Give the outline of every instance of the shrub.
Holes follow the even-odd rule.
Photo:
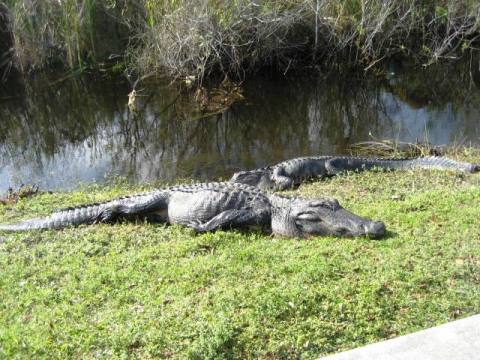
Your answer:
[[[39,68],[58,61],[73,69],[86,63],[99,65],[113,58],[125,59],[124,66],[131,71],[145,74],[160,72],[179,77],[195,75],[200,81],[206,76],[218,73],[230,73],[240,77],[268,66],[283,72],[293,68],[314,64],[329,66],[361,66],[368,69],[386,59],[400,55],[414,58],[419,62],[428,64],[446,58],[458,57],[478,41],[480,33],[480,2],[473,0],[267,0],[262,1],[242,0],[231,1],[211,0],[50,0],[34,1],[6,0],[12,14],[17,58],[23,69]]]

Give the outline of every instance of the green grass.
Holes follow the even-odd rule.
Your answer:
[[[374,172],[341,176],[326,181],[307,184],[294,192],[310,197],[327,195],[336,197],[347,208],[364,216],[383,220],[390,231],[384,240],[314,237],[307,240],[271,237],[261,234],[225,230],[197,236],[188,228],[145,224],[94,225],[64,230],[1,235],[5,241],[0,247],[0,358],[199,358],[311,358],[415,331],[480,312],[480,174],[460,175],[449,172],[408,171],[392,173]],[[46,194],[0,208],[1,222],[46,214],[56,208],[104,199],[138,190],[127,185],[117,184],[103,187],[89,186],[68,193]],[[472,152],[460,155],[465,159],[480,162],[480,154]]]

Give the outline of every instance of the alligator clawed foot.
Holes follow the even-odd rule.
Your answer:
[[[192,220],[186,224],[187,226],[191,228],[197,233],[202,233],[207,231],[204,226],[204,225],[200,220],[196,219],[194,220]]]
[[[111,208],[108,208],[103,210],[94,220],[93,222],[94,224],[111,222],[116,218],[118,214],[116,206]]]

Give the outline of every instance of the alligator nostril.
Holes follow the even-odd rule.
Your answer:
[[[375,222],[370,222],[364,225],[365,232],[365,236],[366,235],[373,238],[377,238],[381,237],[385,234],[386,228],[383,222],[379,221],[373,221]]]

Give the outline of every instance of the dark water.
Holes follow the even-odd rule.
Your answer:
[[[55,81],[45,76],[5,84],[0,96],[0,192],[11,186],[36,183],[43,189],[58,189],[73,188],[80,182],[105,182],[116,176],[128,177],[133,183],[187,177],[202,180],[226,178],[236,170],[262,166],[292,157],[314,154],[336,154],[348,152],[349,145],[361,141],[376,139],[394,139],[405,141],[427,140],[435,144],[480,143],[480,77],[477,61],[451,66],[438,66],[414,70],[391,65],[383,76],[360,79],[353,76],[340,79],[334,76],[322,78],[274,79],[261,76],[244,83],[244,101],[219,114],[202,118],[192,95],[178,92],[178,87],[160,83],[144,86],[139,97],[138,114],[134,117],[127,109],[128,84],[99,77],[86,76],[64,81]]]

